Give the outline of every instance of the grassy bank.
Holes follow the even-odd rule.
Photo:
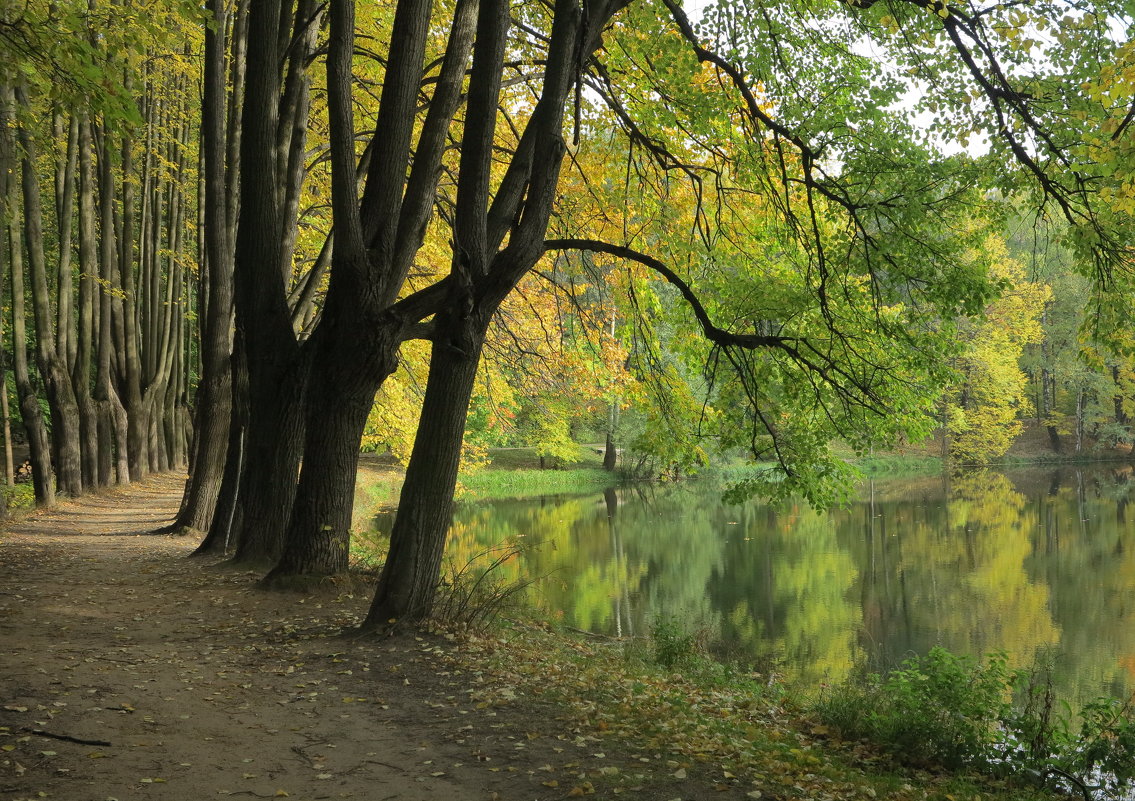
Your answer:
[[[674,629],[656,629],[654,639],[624,642],[595,638],[584,639],[537,624],[512,623],[492,636],[471,641],[462,652],[481,670],[511,692],[554,704],[578,744],[601,754],[607,748],[630,748],[642,764],[639,772],[608,771],[568,789],[569,796],[657,787],[667,798],[690,786],[689,797],[703,798],[690,787],[695,783],[721,791],[724,797],[763,799],[870,799],[956,801],[1019,801],[1056,798],[1021,775],[1000,779],[957,771],[903,767],[882,749],[857,740],[845,740],[807,710],[809,705],[769,677],[728,667],[698,656],[692,642]]]
[[[588,446],[580,446],[578,457],[571,461],[547,460],[541,468],[540,459],[533,448],[494,449],[490,452],[488,464],[476,470],[459,476],[458,499],[485,499],[598,491],[617,484],[621,479],[620,473],[602,470],[602,456]],[[355,494],[356,524],[380,510],[396,507],[405,469],[388,457],[365,455],[360,460]]]

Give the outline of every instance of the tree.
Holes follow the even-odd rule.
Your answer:
[[[201,311],[204,321],[201,333],[202,365],[195,406],[194,437],[190,472],[182,505],[170,531],[209,531],[218,502],[229,445],[233,402],[232,370],[233,266],[232,232],[230,209],[236,199],[232,191],[238,177],[226,168],[226,156],[233,151],[237,125],[226,125],[226,107],[229,96],[225,72],[227,44],[232,33],[240,36],[240,23],[231,26],[226,2],[212,0],[208,5],[212,17],[205,30],[201,137],[204,188],[203,205],[205,253],[201,297],[207,301]],[[242,66],[236,58],[233,64],[233,94],[237,92]],[[238,55],[244,42],[239,43],[236,50]]]
[[[368,626],[420,616],[428,610],[470,396],[491,315],[547,249],[583,249],[638,263],[673,285],[671,304],[688,304],[723,370],[715,389],[736,413],[725,436],[782,460],[764,488],[804,488],[823,498],[840,472],[823,445],[832,429],[849,431],[856,446],[927,426],[929,397],[947,349],[933,322],[984,307],[991,295],[984,265],[963,260],[989,172],[964,157],[944,158],[911,125],[873,112],[898,100],[905,85],[838,39],[870,35],[902,63],[941,73],[948,108],[960,107],[963,89],[975,120],[993,119],[1004,146],[988,163],[996,174],[1027,176],[1085,239],[1095,235],[1103,269],[1122,257],[1121,238],[1095,212],[1088,177],[1069,151],[1064,117],[1026,95],[1021,85],[1048,77],[1023,71],[1025,48],[982,22],[1007,17],[1011,10],[937,9],[915,2],[862,8],[824,7],[833,28],[816,30],[788,3],[782,15],[731,5],[706,22],[723,37],[717,49],[702,40],[676,4],[660,6],[608,4],[581,9],[568,2],[529,10],[515,27],[500,3],[433,8],[422,0],[402,0],[395,9],[378,103],[356,102],[355,7],[347,1],[330,5],[327,90],[334,227],[327,296],[299,342],[286,286],[278,280],[279,250],[293,239],[280,186],[283,49],[272,31],[306,32],[311,19],[284,3],[252,2],[241,183],[258,198],[242,206],[237,238],[237,320],[247,350],[252,410],[245,473],[243,555],[269,561],[282,552],[269,582],[334,573],[345,568],[356,451],[375,392],[393,371],[401,342],[422,335],[432,343],[425,399],[392,550]],[[563,157],[594,129],[620,126],[655,194],[658,220],[688,225],[689,236],[676,240],[650,223],[622,241],[608,242],[570,220],[559,238],[546,243]],[[409,280],[427,230],[450,230],[454,248],[449,274],[439,280]],[[803,85],[822,90],[834,74],[848,79],[821,107],[794,103]],[[353,113],[373,106],[373,133],[359,139]],[[592,109],[587,94],[572,93],[586,79],[607,110]],[[298,485],[293,482],[302,418],[303,458]],[[1097,63],[1116,49],[1102,36]],[[471,48],[473,57],[467,93],[463,86]],[[749,11],[757,27],[736,24]],[[1005,155],[1023,168],[1008,171]]]
[[[1003,241],[990,236],[984,243],[984,251],[995,255],[992,276],[1006,285],[1004,292],[987,306],[980,318],[959,322],[959,334],[964,348],[953,364],[959,376],[944,404],[950,458],[957,463],[986,464],[1004,455],[1021,429],[1020,421],[1029,407],[1027,379],[1019,364],[1026,346],[1040,342],[1042,337],[1041,314],[1052,295],[1049,286],[1026,281],[1023,265],[1008,256]]]
[[[140,12],[91,3],[36,3],[27,4],[18,20],[6,20],[0,44],[8,61],[0,80],[13,91],[15,109],[11,117],[18,142],[9,153],[20,166],[20,192],[9,218],[22,220],[19,247],[13,250],[11,265],[26,264],[28,277],[13,275],[13,291],[31,306],[37,369],[23,383],[29,423],[38,375],[51,422],[50,439],[33,449],[35,469],[45,483],[57,478],[60,491],[72,495],[112,481],[116,458],[118,479],[184,463],[187,437],[185,405],[192,369],[187,354],[187,276],[192,257],[186,253],[191,188],[195,183],[186,69],[189,41],[181,14],[189,9],[157,4]],[[160,50],[163,59],[144,58]]]

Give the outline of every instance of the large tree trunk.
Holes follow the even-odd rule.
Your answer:
[[[206,29],[204,92],[202,112],[202,143],[204,174],[205,268],[200,295],[208,298],[201,344],[201,374],[196,396],[192,467],[181,508],[170,529],[177,532],[209,531],[216,508],[227,459],[232,412],[233,282],[232,242],[228,214],[228,176],[225,169],[226,148],[229,140],[226,135],[225,114],[227,95],[225,75],[226,33],[229,29],[227,5],[223,0],[210,0],[208,6],[216,24]]]
[[[408,182],[405,174],[415,127],[418,90],[430,14],[430,0],[408,0],[399,4],[375,137],[365,167],[356,168],[351,93],[351,63],[354,25],[352,3],[332,5],[328,63],[328,94],[332,139],[332,200],[336,229],[329,293],[318,328],[305,345],[316,371],[311,383],[320,390],[307,401],[307,431],[302,469],[283,558],[267,580],[272,584],[291,584],[299,577],[326,576],[346,570],[359,442],[376,390],[396,366],[397,347],[404,328],[434,310],[426,296],[441,300],[444,292],[425,292],[401,304],[395,304],[429,219],[449,125],[458,106],[475,29],[477,3],[463,0],[457,5],[445,57],[419,138]],[[361,205],[357,193],[359,175],[365,170],[368,177]],[[299,297],[310,297],[313,276]]]
[[[447,306],[434,316],[433,347],[422,414],[391,537],[390,551],[363,629],[372,630],[420,621],[431,612],[446,540],[467,412],[489,317],[544,251],[544,240],[565,148],[562,136],[564,109],[583,54],[590,54],[599,43],[599,33],[619,3],[594,3],[591,30],[582,27],[582,9],[571,0],[556,0],[542,92],[513,159],[495,194],[490,191],[494,153],[494,135],[509,14],[506,0],[480,0],[455,206],[453,257]],[[508,245],[498,250],[507,235]]]
[[[283,10],[281,0],[258,0],[250,5],[245,96],[241,128],[241,202],[235,249],[235,300],[237,325],[244,342],[248,366],[250,414],[246,436],[240,492],[242,524],[235,561],[270,569],[280,556],[295,490],[302,432],[302,404],[308,374],[293,333],[280,267],[282,261],[283,225],[278,204],[276,162],[278,110],[281,84],[278,36]]]
[[[266,585],[293,586],[300,577],[324,577],[346,572],[348,565],[351,518],[361,436],[378,388],[397,367],[398,330],[388,326],[385,331],[373,323],[337,316],[330,301],[310,345],[314,352],[310,386],[334,389],[329,392],[321,392],[307,403],[304,457],[284,550],[280,562],[265,579]],[[369,333],[353,349],[341,345],[352,337],[349,331]]]
[[[485,334],[485,327],[443,312],[438,319],[421,417],[401,494],[391,537],[390,548],[375,595],[362,630],[371,631],[420,621],[431,613],[452,513],[452,504],[462,447],[465,423]]]

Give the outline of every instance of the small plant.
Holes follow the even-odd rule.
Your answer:
[[[1084,776],[1091,776],[1110,797],[1130,797],[1124,794],[1135,782],[1135,710],[1129,697],[1125,702],[1112,698],[1100,698],[1087,704],[1081,711],[1080,747],[1075,751],[1068,772]]]
[[[505,574],[504,567],[522,553],[523,548],[511,540],[475,554],[461,565],[447,559],[431,616],[434,625],[446,630],[467,633],[482,631],[489,623],[514,602],[535,579],[510,579]]]
[[[0,517],[7,513],[17,509],[29,509],[35,506],[34,486],[29,482],[23,482],[12,485],[0,485],[0,502],[2,502],[2,509],[0,509]]]
[[[686,633],[675,617],[660,616],[656,616],[651,627],[652,655],[654,663],[666,669],[672,669],[692,660],[699,654],[698,642],[695,634]]]

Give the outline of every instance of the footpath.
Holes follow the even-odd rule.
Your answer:
[[[0,799],[73,801],[206,801],[231,797],[315,799],[530,801],[573,797],[657,799],[739,799],[753,796],[662,776],[626,784],[601,781],[607,775],[626,776],[647,759],[608,741],[599,754],[592,738],[579,736],[555,707],[494,690],[493,678],[464,663],[460,649],[440,638],[408,636],[386,641],[343,637],[362,618],[368,598],[346,592],[313,596],[272,594],[256,588],[257,576],[189,555],[196,542],[147,533],[170,521],[180,497],[183,477],[159,474],[126,488],[76,499],[8,524],[0,532]]]

